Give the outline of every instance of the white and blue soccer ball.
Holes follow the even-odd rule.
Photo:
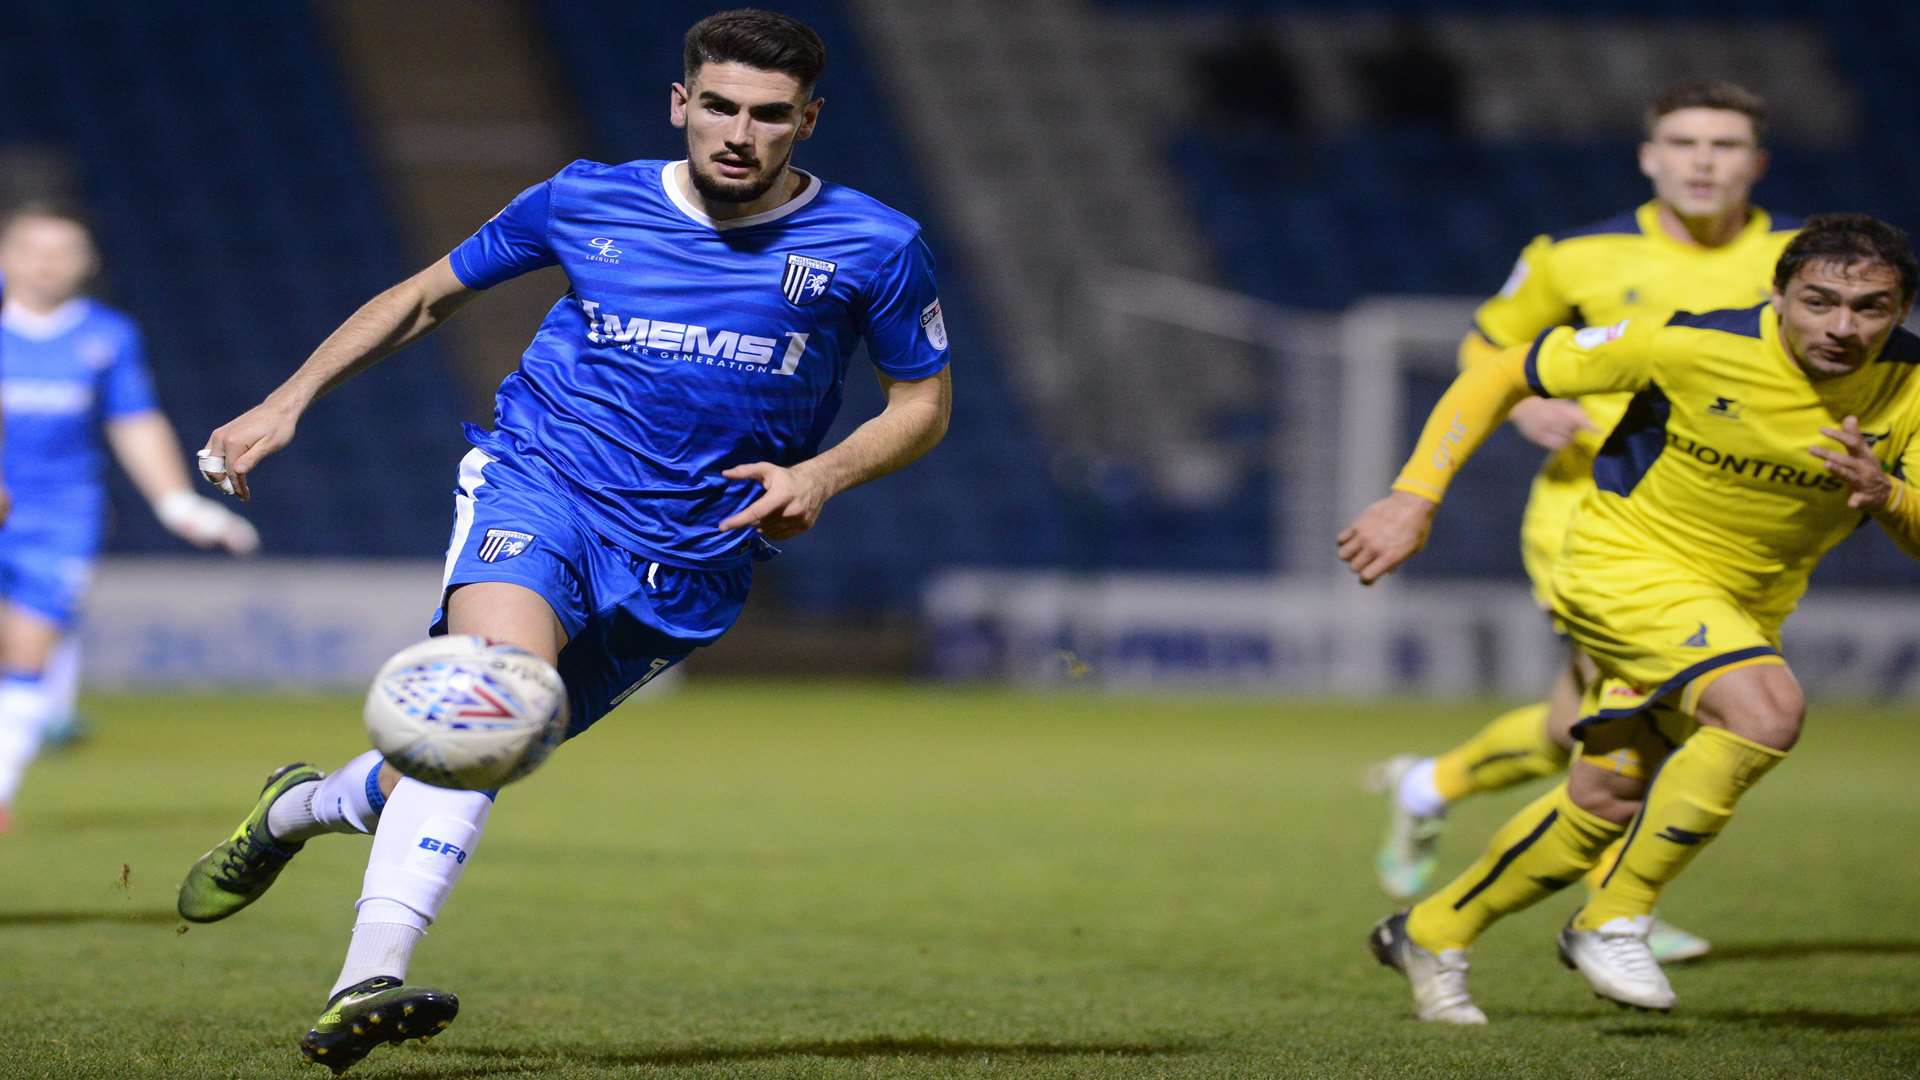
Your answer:
[[[568,697],[559,672],[541,658],[522,649],[474,635],[447,635],[423,641],[396,654],[378,672],[368,693],[363,717],[372,743],[401,774],[438,786],[489,791],[528,775],[564,738],[568,722]]]

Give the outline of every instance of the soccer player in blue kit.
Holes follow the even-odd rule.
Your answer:
[[[832,495],[907,465],[943,437],[951,404],[948,343],[928,250],[914,221],[868,197],[789,166],[794,143],[811,135],[824,103],[812,95],[826,52],[814,31],[783,15],[743,9],[699,21],[685,37],[685,83],[671,86],[670,119],[686,134],[686,160],[572,164],[523,193],[448,256],[364,305],[263,403],[211,434],[200,465],[208,480],[244,499],[260,461],[289,442],[301,413],[322,393],[429,331],[484,289],[536,268],[560,264],[571,282],[498,392],[493,430],[469,428],[435,633],[476,634],[522,647],[556,664],[570,693],[571,734],[578,734],[652,677],[725,633],[744,605],[753,564],[777,541],[808,530]],[[178,897],[182,917],[206,923],[229,916],[260,896],[307,839],[332,831],[374,834],[348,955],[321,1017],[300,1043],[309,1058],[341,1071],[382,1043],[433,1035],[457,1013],[454,994],[406,982],[412,952],[474,853],[494,797],[402,779],[372,750],[327,775],[300,763],[276,770],[243,824],[190,870]],[[839,407],[850,355],[863,337],[885,391],[885,408],[827,451],[818,447]]]
[[[6,427],[5,484],[15,503],[0,536],[0,788],[0,832],[10,827],[12,801],[49,728],[71,708],[70,691],[49,674],[75,622],[105,532],[107,504],[103,473],[108,450],[169,530],[192,544],[247,554],[259,545],[256,530],[233,511],[192,491],[184,454],[171,425],[157,407],[136,326],[127,316],[82,294],[98,263],[91,232],[75,213],[50,204],[28,204],[0,220],[0,271],[8,285],[0,313],[0,349],[6,360],[0,375],[0,404]]]

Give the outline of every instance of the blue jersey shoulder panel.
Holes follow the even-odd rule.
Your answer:
[[[1717,310],[1701,313],[1675,312],[1665,325],[1714,330],[1751,338],[1761,338],[1761,315],[1766,303],[1747,308]]]
[[[1637,217],[1637,211],[1628,211],[1600,221],[1574,227],[1564,231],[1549,234],[1549,239],[1555,243],[1577,238],[1607,235],[1639,235],[1641,230]]]

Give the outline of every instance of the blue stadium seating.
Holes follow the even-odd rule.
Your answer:
[[[96,218],[107,269],[99,291],[142,323],[162,400],[192,451],[212,428],[258,401],[358,304],[410,271],[321,32],[305,5],[151,4],[14,0],[0,26],[0,143],[52,148],[72,158],[84,201]],[[294,445],[267,464],[250,515],[274,554],[433,555],[444,549],[453,466],[460,453],[458,390],[429,342],[339,392],[311,412]],[[116,483],[114,549],[180,551],[122,481]]]

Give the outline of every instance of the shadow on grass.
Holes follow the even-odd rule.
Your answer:
[[[37,833],[58,834],[99,831],[127,832],[178,827],[209,828],[216,832],[231,828],[235,807],[210,805],[205,807],[143,806],[98,807],[82,809],[36,812],[27,824]]]
[[[1692,1021],[1726,1024],[1747,1024],[1778,1028],[1832,1032],[1910,1028],[1920,1029],[1920,1011],[1888,1011],[1855,1013],[1806,1009],[1694,1009],[1684,1005],[1667,1019],[1646,1014],[1624,1025],[1620,1024],[1621,1014],[1596,1011],[1553,1010],[1531,1010],[1520,1013],[1526,1018],[1591,1022],[1607,1035],[1631,1038],[1684,1038],[1694,1034],[1683,1022]]]
[[[90,924],[103,924],[128,923],[177,927],[183,922],[174,910],[128,909],[126,910],[0,912],[0,930],[12,927],[33,927]]]
[[[1718,963],[1758,960],[1798,959],[1811,957],[1856,955],[1875,956],[1920,955],[1920,939],[1884,940],[1785,941],[1718,944],[1705,956],[1687,963],[1689,967],[1709,966]]]
[[[1845,1031],[1908,1028],[1920,1029],[1920,1011],[1907,1011],[1855,1013],[1800,1009],[1754,1010],[1740,1009],[1689,1011],[1686,1015],[1712,1021],[1757,1024],[1769,1027],[1836,1032]]]
[[[492,1065],[461,1065],[457,1075],[498,1075],[525,1072],[556,1061],[614,1067],[663,1067],[815,1057],[850,1059],[898,1057],[936,1059],[983,1057],[1041,1058],[1079,1056],[1147,1057],[1191,1052],[1193,1046],[1174,1044],[967,1041],[932,1037],[881,1037],[863,1039],[620,1050],[616,1048],[583,1046],[525,1048],[506,1046],[445,1045],[449,1060],[454,1054],[493,1061]],[[391,1074],[398,1080],[450,1075],[444,1067],[428,1067]]]

